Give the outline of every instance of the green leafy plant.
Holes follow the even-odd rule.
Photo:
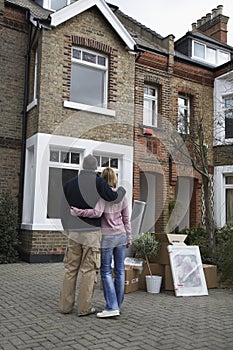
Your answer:
[[[139,257],[143,258],[146,260],[151,277],[153,275],[152,274],[150,266],[149,259],[152,258],[156,257],[159,251],[161,244],[155,237],[154,235],[148,232],[143,234],[136,236],[133,240],[132,244],[133,250],[136,256]]]
[[[8,191],[4,191],[0,196],[0,263],[11,263],[16,261],[18,256],[18,252],[19,242],[17,229],[18,225],[17,216],[17,210],[14,196]]]

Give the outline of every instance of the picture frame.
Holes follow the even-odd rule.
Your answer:
[[[204,273],[203,268],[199,247],[197,246],[175,245],[169,245],[167,246],[171,268],[173,279],[175,295],[178,296],[201,296],[208,295],[208,291]]]

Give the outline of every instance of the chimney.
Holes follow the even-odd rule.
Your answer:
[[[192,23],[192,32],[196,32],[197,30],[197,25],[194,21],[194,23]]]
[[[229,19],[230,18],[222,14],[223,10],[223,5],[218,5],[217,8],[212,9],[212,13],[208,13],[200,19],[197,20],[197,22],[192,24],[192,32],[194,32],[198,31],[219,41],[225,44],[227,44],[227,24]]]

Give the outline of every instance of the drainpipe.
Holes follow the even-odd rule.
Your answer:
[[[32,34],[32,25],[30,21],[30,14],[29,10],[27,10],[26,15],[26,19],[29,25],[28,37],[27,50],[25,58],[24,92],[23,111],[22,125],[21,148],[21,158],[20,165],[19,182],[19,186],[18,209],[18,213],[19,223],[18,232],[20,233],[22,218],[23,197],[24,187],[25,167],[26,145],[27,120],[27,105],[28,101],[29,81],[29,74],[30,52],[30,46]]]

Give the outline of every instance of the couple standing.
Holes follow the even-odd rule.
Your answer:
[[[64,259],[64,265],[65,271],[60,296],[60,309],[62,313],[71,313],[75,302],[75,296],[76,284],[79,272],[81,272],[77,303],[79,317],[95,313],[96,311],[92,306],[92,299],[98,272],[100,268],[102,282],[106,306],[102,312],[97,313],[97,317],[102,318],[116,316],[120,316],[120,310],[124,296],[124,285],[125,277],[124,260],[126,248],[131,245],[131,227],[127,202],[124,188],[120,186],[117,190],[117,176],[113,169],[109,168],[104,169],[100,177],[96,174],[97,164],[97,159],[90,154],[83,160],[83,170],[80,171],[79,175],[73,178],[64,185],[64,193],[65,197],[62,201],[62,205],[61,218],[63,227],[68,235],[68,243]],[[114,280],[112,276],[112,256],[114,260]]]

